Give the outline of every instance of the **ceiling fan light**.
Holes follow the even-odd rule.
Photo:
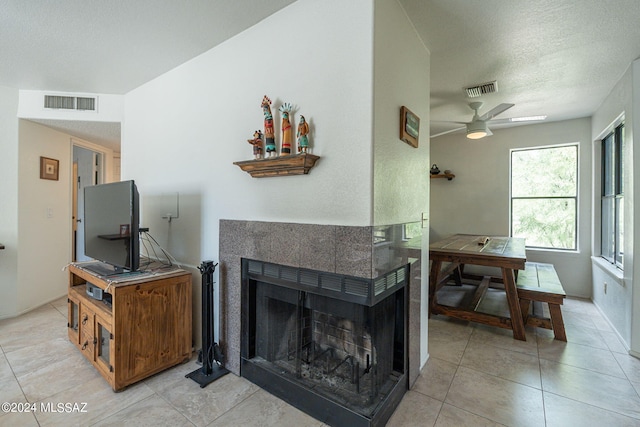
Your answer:
[[[468,139],[480,139],[486,137],[488,134],[486,123],[483,121],[480,120],[469,123],[467,126],[467,135],[466,135]]]
[[[482,131],[473,131],[467,133],[467,138],[470,139],[479,139],[483,138],[487,136],[487,133]]]

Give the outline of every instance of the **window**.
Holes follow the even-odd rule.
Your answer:
[[[601,169],[602,177],[601,204],[601,253],[602,257],[621,268],[623,267],[623,211],[624,207],[623,188],[623,159],[624,125],[620,124],[608,135],[602,141],[602,165]]]
[[[422,236],[422,226],[421,222],[414,222],[412,223],[407,223],[403,224],[403,240],[409,240],[415,237]]]
[[[374,244],[378,244],[390,241],[391,240],[389,232],[389,226],[381,226],[377,227],[374,227],[373,232],[373,242]]]
[[[511,236],[525,238],[527,247],[566,250],[577,250],[577,204],[578,144],[567,145],[517,150],[511,150]]]

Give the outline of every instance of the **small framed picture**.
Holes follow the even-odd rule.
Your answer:
[[[44,157],[40,156],[40,179],[55,180],[55,181],[59,180],[59,160]]]
[[[419,130],[420,120],[418,116],[417,116],[404,106],[402,106],[400,112],[400,139],[415,148],[419,147],[418,146]]]
[[[120,225],[120,236],[123,237],[129,236],[130,232],[130,225],[128,224],[124,224]]]

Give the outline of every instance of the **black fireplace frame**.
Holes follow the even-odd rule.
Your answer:
[[[399,404],[409,387],[408,370],[408,301],[409,265],[404,265],[374,279],[367,279],[275,264],[243,258],[241,262],[242,275],[241,294],[242,302],[241,325],[241,352],[240,371],[241,375],[267,391],[317,419],[331,426],[350,426],[359,427],[384,426]],[[284,376],[279,376],[250,360],[250,355],[255,353],[255,336],[250,335],[256,331],[250,325],[255,324],[255,298],[256,282],[265,283],[329,297],[370,307],[402,289],[401,298],[403,322],[402,353],[402,372],[397,372],[398,380],[379,405],[372,417],[368,417],[339,404],[324,396]]]

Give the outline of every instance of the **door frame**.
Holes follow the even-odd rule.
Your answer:
[[[101,155],[102,161],[101,169],[99,179],[100,183],[107,183],[112,182],[114,178],[113,174],[114,166],[114,154],[113,150],[100,145],[72,137],[70,140],[70,154],[71,174],[72,178],[69,183],[72,196],[70,201],[71,205],[71,212],[72,232],[70,236],[71,244],[71,257],[72,261],[76,262],[76,249],[77,213],[78,209],[77,198],[78,183],[77,176],[77,165],[74,159],[74,147],[76,146],[90,150]]]

